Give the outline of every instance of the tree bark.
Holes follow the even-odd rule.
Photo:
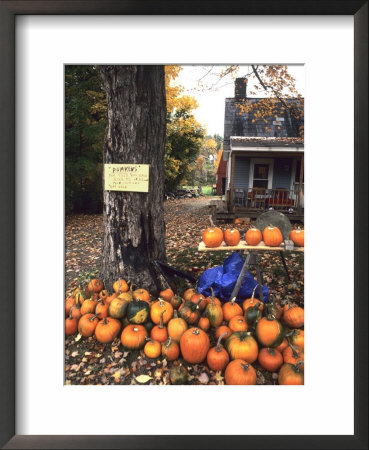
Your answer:
[[[164,156],[166,121],[166,108],[164,66],[143,65],[137,66],[100,66],[104,88],[106,93],[108,110],[104,147],[104,164],[149,164],[149,193],[104,191],[104,207],[103,211],[104,223],[102,278],[107,288],[111,290],[113,282],[120,278],[128,279],[135,285],[146,289],[155,296],[160,289],[160,283],[152,263],[153,259],[166,260],[165,245],[165,229],[163,203],[164,183]]]

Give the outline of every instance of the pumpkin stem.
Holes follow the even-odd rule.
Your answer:
[[[305,362],[302,360],[298,361],[293,367],[293,368],[295,371],[296,372],[300,372],[301,368],[300,370],[300,366]]]
[[[173,313],[173,317],[176,318],[178,318],[178,312],[176,308]]]
[[[253,303],[254,300],[256,288],[258,287],[258,284],[256,284],[252,292],[252,294],[251,299]]]
[[[198,328],[195,328],[192,333],[192,334],[199,335],[199,331]]]
[[[219,336],[218,341],[217,339],[216,350],[218,352],[222,351],[221,350],[221,346],[220,341],[221,343],[222,338],[228,334],[227,330],[226,332],[225,332]]]
[[[100,313],[96,313],[98,314],[95,314],[92,316],[91,317],[89,320],[92,322],[95,318],[99,318],[97,317],[101,314]]]
[[[233,306],[236,300],[236,297],[234,297],[234,298],[230,300],[230,302]]]
[[[159,328],[162,329],[163,329],[163,314],[167,311],[165,310],[161,312],[160,315],[160,319]]]
[[[242,362],[241,366],[244,370],[248,371],[249,369],[249,364],[247,363],[243,364]]]
[[[298,358],[299,356],[299,354],[296,348],[289,342],[288,341],[288,345],[291,347],[293,356],[294,358]]]
[[[172,338],[169,336],[167,340],[164,344],[164,345],[166,349],[169,348],[170,344],[171,344]]]
[[[103,323],[104,325],[108,324],[108,321],[106,317],[103,319]]]
[[[210,287],[211,293],[211,298],[213,306],[215,304],[214,295],[214,291],[212,287]]]

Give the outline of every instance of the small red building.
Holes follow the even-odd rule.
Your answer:
[[[219,195],[223,195],[225,194],[226,182],[227,161],[223,160],[223,152],[222,152],[216,175],[216,182],[217,180],[216,187],[216,194]]]

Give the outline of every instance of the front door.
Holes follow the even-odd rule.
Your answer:
[[[250,170],[250,179],[249,188],[259,188],[270,189],[272,188],[273,166],[273,160],[269,159],[251,159]]]

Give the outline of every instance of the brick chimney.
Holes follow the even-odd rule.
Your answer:
[[[235,98],[238,99],[245,99],[247,96],[247,79],[245,78],[236,78],[235,83]]]

